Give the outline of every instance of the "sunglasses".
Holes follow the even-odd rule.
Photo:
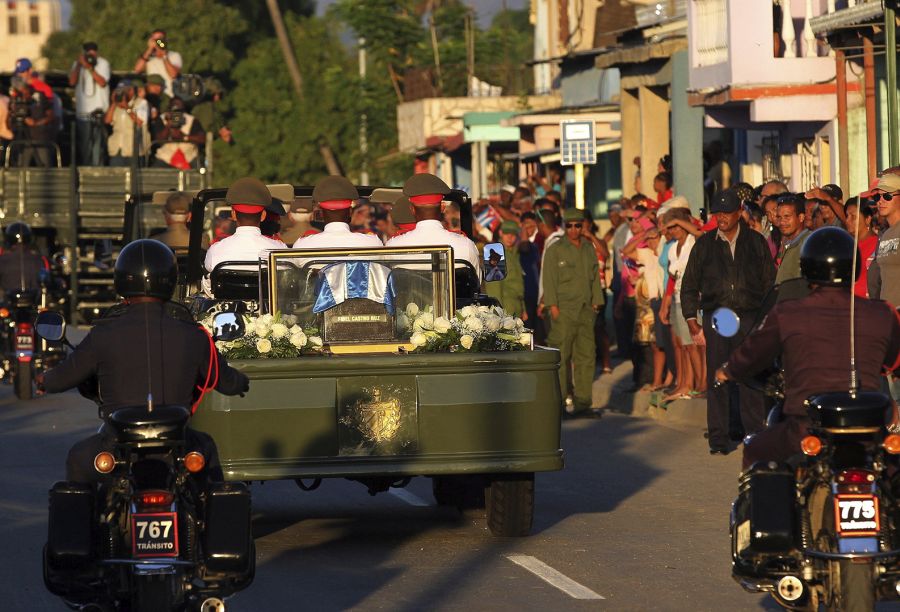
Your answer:
[[[872,195],[869,199],[873,202],[877,202],[881,199],[884,199],[886,201],[891,201],[896,196],[900,196],[900,193],[878,193]]]
[[[580,222],[572,222],[570,223],[566,223],[566,228],[578,228],[582,227],[582,223]]]

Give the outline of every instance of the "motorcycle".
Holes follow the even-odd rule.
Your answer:
[[[188,407],[151,405],[120,408],[105,416],[103,428],[115,441],[112,449],[95,455],[94,467],[100,476],[98,485],[58,482],[50,490],[48,539],[43,552],[44,585],[74,609],[100,611],[159,612],[176,611],[225,612],[224,598],[249,586],[255,577],[255,551],[251,530],[250,492],[243,483],[205,482],[197,476],[207,464],[201,452],[186,450],[186,428],[191,413]],[[65,321],[58,313],[46,312],[39,315],[34,326],[38,335],[51,343],[65,340]],[[243,334],[242,321],[232,316],[226,331],[218,339],[228,339]],[[82,394],[97,401],[96,386],[78,387]]]
[[[897,527],[897,512],[900,507],[900,481],[894,471],[900,451],[900,435],[887,433],[885,417],[894,408],[890,398],[879,392],[821,393],[805,400],[811,425],[801,443],[802,454],[784,463],[757,463],[740,475],[738,496],[731,508],[730,525],[733,578],[749,593],[769,592],[784,609],[814,611],[823,603],[828,610],[872,611],[876,601],[900,597],[900,534]],[[713,314],[713,328],[726,337],[738,332],[735,314],[722,308]],[[770,426],[781,419],[780,405],[776,405],[769,417]]]

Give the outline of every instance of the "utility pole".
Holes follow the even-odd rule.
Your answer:
[[[302,77],[290,39],[286,30],[280,9],[276,0],[266,0],[266,2],[282,53],[285,64],[290,75],[299,101],[302,102],[304,98]],[[334,153],[323,134],[319,140],[318,146],[329,175],[342,175],[343,173]]]
[[[369,185],[369,178],[367,166],[368,147],[367,136],[367,116],[365,112],[361,114],[359,130],[360,170],[360,176],[359,181],[360,185]],[[367,62],[366,53],[366,38],[361,36],[358,40],[358,52],[359,74],[362,88],[365,88]]]
[[[885,58],[888,117],[889,166],[894,166],[900,164],[900,152],[898,140],[898,103],[897,80],[897,54],[896,31],[896,10],[891,2],[884,2],[885,36]]]

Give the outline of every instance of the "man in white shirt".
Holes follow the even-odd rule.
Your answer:
[[[312,199],[322,212],[325,224],[322,232],[299,238],[292,246],[296,249],[315,249],[344,247],[369,248],[378,248],[384,245],[376,235],[350,231],[350,222],[352,214],[352,207],[359,198],[358,192],[352,183],[344,177],[336,176],[328,176],[318,181],[313,190]]]
[[[182,56],[177,52],[169,49],[165,30],[158,29],[153,31],[147,42],[147,47],[135,63],[134,72],[139,73],[146,71],[147,77],[155,74],[161,76],[165,82],[165,92],[170,98],[174,96],[172,84],[173,80],[179,76],[182,68]]]
[[[389,247],[429,246],[441,246],[448,245],[452,247],[455,260],[467,260],[475,269],[480,283],[482,276],[482,262],[477,248],[471,240],[463,234],[446,230],[441,222],[442,215],[441,206],[444,197],[451,190],[442,180],[432,174],[416,174],[409,178],[404,185],[403,193],[411,202],[417,223],[415,229],[393,238],[385,244]]]
[[[265,208],[271,204],[271,195],[265,184],[253,177],[244,177],[234,182],[229,188],[226,194],[226,203],[232,207],[232,218],[237,224],[236,233],[209,246],[205,260],[205,268],[209,273],[220,263],[228,261],[244,261],[253,263],[252,268],[256,268],[260,256],[264,257],[266,251],[286,248],[283,242],[262,236],[259,223],[265,218]],[[209,293],[208,275],[203,281],[204,290]]]
[[[75,88],[76,131],[79,163],[83,165],[97,166],[101,165],[101,154],[105,141],[105,130],[103,126],[104,114],[109,107],[110,94],[109,90],[110,66],[106,59],[99,56],[97,42],[84,42],[83,52],[74,62],[69,74],[69,84]]]

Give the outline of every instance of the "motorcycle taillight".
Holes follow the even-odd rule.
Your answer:
[[[16,332],[15,332],[17,336],[29,336],[33,335],[33,327],[31,323],[26,322],[16,323]]]
[[[143,508],[156,507],[165,507],[171,505],[174,500],[174,493],[160,490],[154,490],[150,491],[144,491],[140,492],[135,495],[135,502]]]
[[[857,469],[849,469],[838,473],[835,479],[839,493],[853,493],[866,492],[871,490],[871,486],[875,479],[875,474],[867,470]]]

